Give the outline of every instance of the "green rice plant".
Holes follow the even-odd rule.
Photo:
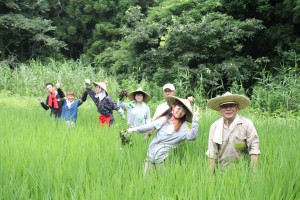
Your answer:
[[[126,121],[122,121],[117,114],[115,124],[110,127],[100,128],[98,122],[98,113],[90,99],[79,108],[78,121],[75,128],[68,128],[63,121],[56,121],[49,117],[49,112],[45,112],[39,105],[35,103],[35,99],[8,96],[0,100],[0,195],[0,199],[250,199],[300,199],[300,186],[299,182],[300,174],[299,131],[300,125],[299,120],[289,119],[287,124],[285,119],[257,115],[251,110],[245,110],[240,114],[253,120],[259,134],[261,155],[255,177],[249,165],[249,157],[245,156],[238,164],[231,166],[224,172],[218,168],[212,180],[209,176],[208,160],[205,154],[207,147],[209,129],[211,124],[220,117],[217,112],[209,110],[201,114],[199,125],[199,136],[195,141],[182,143],[176,151],[172,151],[160,171],[154,171],[143,178],[143,164],[152,138],[145,141],[143,135],[137,134],[132,134],[132,146],[125,146],[122,150],[119,133],[126,125]],[[19,100],[19,104],[8,103],[6,103]]]

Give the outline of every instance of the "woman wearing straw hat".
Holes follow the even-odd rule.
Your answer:
[[[107,83],[106,81],[102,82],[93,82],[93,83],[95,87],[95,91],[91,90],[91,86],[90,81],[91,80],[87,79],[85,81],[87,91],[89,95],[92,99],[97,107],[98,111],[100,114],[99,119],[99,123],[101,127],[104,127],[105,123],[106,125],[110,125],[114,122],[113,111],[114,110],[115,110],[120,114],[122,119],[124,119],[124,113],[122,109],[108,96],[107,89]]]
[[[251,158],[251,163],[255,171],[256,164],[258,160],[258,155],[260,154],[259,145],[259,138],[256,130],[251,120],[248,119],[239,115],[238,114],[238,110],[244,109],[250,105],[250,100],[245,96],[236,94],[232,94],[229,92],[227,92],[221,96],[213,98],[209,100],[207,106],[212,109],[221,112],[222,117],[216,121],[211,125],[209,136],[207,156],[210,158],[210,171],[212,176],[215,166],[215,162],[220,163],[224,169],[229,163],[233,163],[238,161],[246,150]]]
[[[142,88],[138,88],[138,89],[128,94],[128,98],[132,101],[128,103],[126,103],[121,100],[119,104],[122,108],[126,109],[127,113],[127,121],[130,126],[134,127],[138,126],[143,125],[150,122],[151,121],[150,114],[150,110],[148,106],[146,104],[151,98],[149,94],[145,92]]]
[[[148,151],[146,160],[144,166],[144,175],[146,175],[147,171],[152,170],[160,166],[168,156],[169,152],[172,148],[176,148],[184,140],[193,140],[197,138],[198,132],[199,108],[194,107],[194,114],[192,111],[191,105],[189,100],[180,98],[173,96],[169,96],[167,99],[168,105],[171,107],[166,111],[158,118],[154,121],[142,126],[127,129],[127,133],[130,134],[133,132],[143,133],[151,130],[156,128],[157,132],[150,144]],[[189,128],[187,122],[192,122],[192,129]]]
[[[170,107],[167,102],[167,98],[170,96],[175,96],[176,91],[175,90],[175,86],[173,84],[169,83],[168,83],[164,85],[162,89],[164,98],[165,98],[165,102],[162,103],[158,105],[152,119],[153,122],[156,119],[163,113],[168,109],[170,108]],[[154,130],[155,129],[153,129],[146,134],[144,138],[146,140],[153,134]],[[188,94],[187,98],[190,102],[191,104],[193,101],[193,96],[189,95]]]

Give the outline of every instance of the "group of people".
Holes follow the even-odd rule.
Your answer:
[[[171,149],[178,147],[181,142],[185,140],[189,141],[197,139],[198,134],[199,114],[199,109],[195,104],[192,109],[193,97],[181,98],[175,96],[175,89],[174,85],[169,83],[163,86],[163,94],[166,101],[158,106],[152,119],[150,116],[150,110],[146,103],[150,101],[151,96],[140,88],[128,94],[125,92],[121,95],[118,103],[114,102],[108,94],[107,86],[107,82],[93,82],[95,89],[91,89],[91,81],[86,78],[85,83],[86,89],[80,99],[74,101],[75,93],[68,90],[66,98],[60,87],[60,83],[56,84],[57,90],[55,90],[53,84],[49,83],[45,85],[49,93],[45,103],[39,98],[42,107],[46,110],[51,109],[51,114],[57,118],[61,117],[67,122],[68,126],[75,126],[78,108],[87,98],[88,94],[95,104],[100,115],[99,120],[100,127],[114,123],[113,110],[115,110],[121,115],[121,119],[125,120],[124,110],[126,110],[127,116],[127,122],[129,127],[126,132],[127,136],[135,132],[140,133],[145,133],[147,138],[151,136],[156,129],[156,132],[149,146],[144,165],[144,175],[150,171],[161,168]],[[260,155],[258,134],[251,120],[239,115],[238,111],[247,107],[250,105],[250,101],[245,95],[233,94],[227,92],[221,96],[218,96],[209,100],[206,106],[221,113],[221,117],[211,125],[209,134],[208,147],[206,154],[209,158],[209,167],[212,176],[217,162],[225,169],[228,164],[238,162],[245,151],[250,155],[252,167],[255,169],[257,164],[259,153]],[[128,97],[131,102],[125,102],[123,97]],[[192,124],[190,129],[188,122]]]

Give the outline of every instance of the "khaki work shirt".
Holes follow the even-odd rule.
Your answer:
[[[210,158],[214,159],[218,159],[219,163],[224,167],[230,162],[237,162],[241,157],[246,150],[250,155],[260,155],[259,144],[259,138],[256,130],[251,120],[241,117],[237,124],[235,128],[231,131],[224,125],[223,129],[222,140],[222,145],[218,144],[213,141],[214,136],[217,125],[217,121],[212,124],[210,130],[207,155]]]

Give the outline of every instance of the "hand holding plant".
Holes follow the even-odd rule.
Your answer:
[[[122,101],[126,98],[124,97],[127,97],[128,94],[127,91],[123,89],[123,90],[120,91],[119,96],[119,100]]]

